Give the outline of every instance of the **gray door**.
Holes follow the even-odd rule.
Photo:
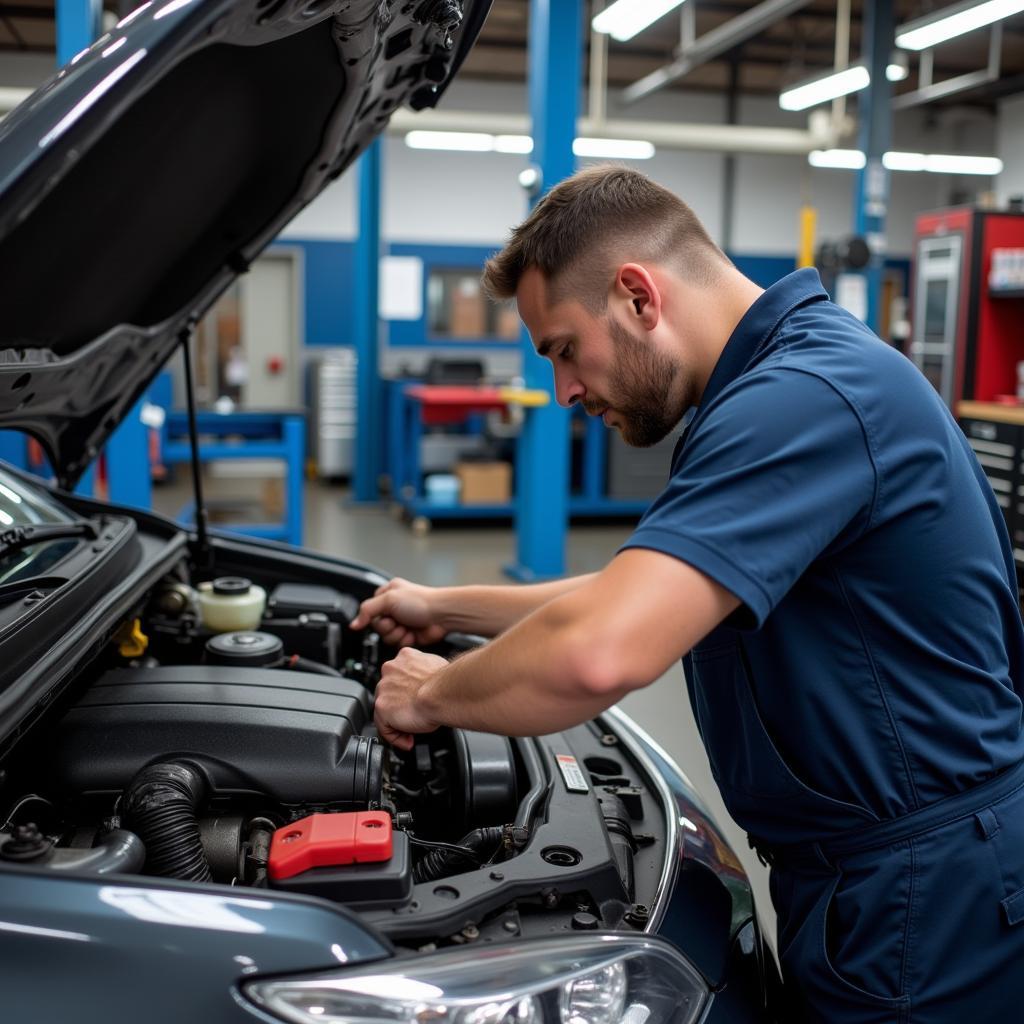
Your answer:
[[[240,327],[246,370],[241,387],[241,407],[251,410],[277,410],[298,408],[301,403],[301,339],[299,286],[301,279],[300,253],[282,248],[265,253],[253,262],[249,272],[240,278]]]

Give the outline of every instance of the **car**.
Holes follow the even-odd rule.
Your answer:
[[[716,823],[673,761],[619,709],[557,734],[518,739],[448,728],[421,738],[408,754],[386,747],[375,734],[371,704],[382,664],[395,654],[376,635],[348,627],[358,605],[389,577],[374,568],[276,543],[183,526],[161,516],[73,494],[75,483],[203,313],[294,215],[355,160],[399,107],[435,104],[465,56],[488,10],[477,0],[153,0],[132,13],[0,122],[0,428],[28,432],[48,453],[54,481],[0,466],[0,979],[5,1019],[32,1021],[358,1022],[362,1024],[647,1024],[773,1020],[778,977],[757,923],[749,882]],[[484,641],[452,634],[432,650],[448,656]]]

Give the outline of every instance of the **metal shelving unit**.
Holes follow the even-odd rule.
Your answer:
[[[425,496],[419,458],[424,422],[423,389],[408,381],[389,381],[387,396],[387,470],[396,507],[417,532],[426,532],[433,521],[512,519],[516,510],[515,501],[490,504],[468,504],[432,501]],[[650,504],[651,498],[612,497],[608,496],[608,432],[600,420],[586,418],[582,446],[581,485],[579,491],[570,495],[568,503],[569,516],[576,518],[640,517]],[[468,416],[503,407],[504,403],[495,397],[496,389],[482,389],[478,402],[467,400],[463,407],[463,415]]]

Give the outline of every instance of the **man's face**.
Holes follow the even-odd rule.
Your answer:
[[[676,426],[689,405],[688,373],[670,354],[661,350],[650,336],[619,323],[612,314],[594,315],[572,298],[551,307],[548,303],[546,283],[539,271],[529,270],[524,274],[517,295],[518,309],[539,353],[551,361],[554,371],[556,400],[565,407],[579,403],[590,416],[601,415],[606,425],[618,427],[624,441],[631,446],[648,447],[663,439]]]

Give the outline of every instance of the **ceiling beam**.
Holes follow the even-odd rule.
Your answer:
[[[18,51],[24,51],[27,45],[17,28],[13,23],[10,18],[0,12],[0,19],[16,42]]]
[[[792,128],[643,121],[635,119],[609,119],[595,125],[588,117],[577,119],[577,134],[644,140],[666,148],[705,151],[786,154],[805,154],[816,148],[830,148],[838,143],[838,135],[826,119],[811,116],[806,130]],[[390,134],[401,134],[414,129],[511,134],[530,134],[530,120],[527,115],[445,110],[427,110],[415,113],[400,108],[391,117],[387,129]]]
[[[671,63],[646,76],[624,90],[623,95],[624,102],[631,103],[643,98],[684,76],[696,67],[723,54],[734,47],[756,35],[768,26],[806,6],[811,0],[763,0],[763,2],[701,36],[687,51]]]
[[[22,20],[30,20],[55,22],[55,11],[53,7],[40,7],[23,4],[0,4],[0,17],[7,18],[16,18]]]

